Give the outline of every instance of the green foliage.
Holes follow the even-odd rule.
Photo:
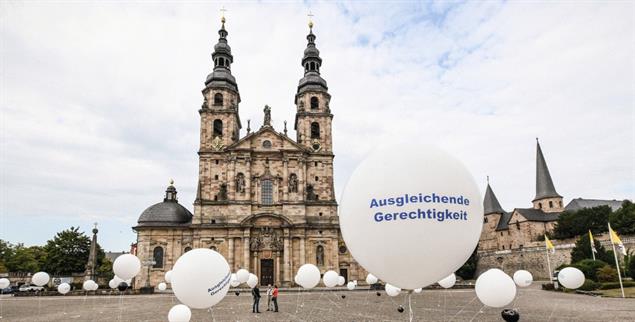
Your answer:
[[[13,254],[8,258],[5,265],[9,272],[29,272],[33,273],[42,270],[42,266],[41,263],[46,259],[46,253],[41,246],[24,247],[22,244],[18,244],[13,250]]]
[[[466,280],[473,279],[476,271],[478,260],[477,254],[477,250],[475,248],[473,252],[471,255],[468,259],[459,270],[456,271],[456,275],[460,277],[464,280]]]
[[[112,270],[112,261],[106,257],[104,257],[102,263],[98,266],[97,271],[97,275],[101,277],[105,277],[108,281],[114,277],[114,273]]]
[[[597,290],[599,287],[600,289],[601,284],[592,280],[588,279],[586,279],[584,283],[579,289],[585,291],[590,291]]]
[[[574,247],[571,252],[571,263],[576,263],[583,260],[593,258],[592,251],[590,245],[590,241],[588,233],[580,236],[577,240]],[[596,259],[609,263],[614,261],[612,252],[607,252],[605,248],[601,245],[599,241],[594,240],[595,249],[597,250]]]
[[[0,240],[0,273],[5,273],[9,271],[9,269],[5,266],[8,261],[13,255],[15,251],[15,245],[1,239]]]
[[[585,259],[585,260],[580,261],[573,264],[571,266],[575,267],[581,270],[584,274],[586,279],[589,279],[594,281],[598,281],[597,272],[598,270],[608,265],[607,263],[600,260]]]
[[[599,289],[604,290],[611,289],[620,288],[620,286],[619,281],[617,282],[615,282],[601,283],[601,287],[600,285]],[[635,281],[623,281],[623,283],[622,283],[624,288],[631,287],[635,287]]]
[[[596,274],[597,276],[597,280],[600,282],[613,282],[618,281],[617,269],[607,265],[597,270]]]
[[[635,234],[635,204],[628,200],[625,200],[620,208],[610,215],[610,220],[612,228],[620,234]]]
[[[628,258],[628,260],[625,260],[625,265],[626,275],[631,277],[631,278],[635,280],[635,253],[628,252],[629,256],[624,258]]]
[[[608,230],[608,221],[611,214],[611,208],[607,205],[590,208],[584,208],[574,212],[564,211],[559,217],[552,235],[555,238],[559,239],[570,238],[588,233],[589,228],[594,233],[604,232]]]
[[[79,232],[79,227],[72,227],[57,233],[55,237],[47,242],[44,248],[48,254],[47,260],[44,264],[44,269],[51,274],[68,274],[81,272],[85,271],[85,267],[89,256],[91,239],[82,232]]]

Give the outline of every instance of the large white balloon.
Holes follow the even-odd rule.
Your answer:
[[[237,279],[236,274],[232,273],[230,279],[230,286],[232,287],[236,287],[240,285],[241,284]]]
[[[114,278],[110,280],[108,284],[111,289],[115,289],[117,288],[119,284],[115,278]]]
[[[93,289],[93,287],[94,281],[90,280],[87,280],[83,282],[83,287],[82,285],[83,290],[90,291],[94,290]]]
[[[533,281],[533,277],[531,273],[525,270],[519,270],[514,273],[513,278],[513,279],[517,286],[522,287],[526,287],[530,285]]]
[[[167,283],[171,283],[171,280],[172,270],[170,270],[165,273],[164,278]]]
[[[343,286],[346,282],[345,278],[342,276],[338,276],[338,280],[337,285],[339,286]]]
[[[340,226],[345,243],[353,256],[359,264],[382,280],[405,289],[413,289],[434,283],[445,277],[449,271],[457,271],[470,256],[479,241],[483,219],[483,209],[479,189],[472,176],[460,161],[439,148],[411,145],[378,149],[361,162],[350,178],[343,193],[340,215]]]
[[[350,290],[354,290],[355,288],[355,284],[351,281],[347,283],[347,289]]]
[[[117,257],[113,264],[113,272],[120,278],[125,280],[130,279],[136,276],[139,272],[141,268],[141,263],[139,259],[135,255],[129,254],[124,254]]]
[[[0,290],[1,290],[8,287],[10,284],[10,283],[9,279],[5,278],[0,278]]]
[[[415,291],[413,292],[417,293],[421,293],[422,292],[422,288],[418,288],[413,290]]]
[[[229,284],[231,276],[229,265],[224,257],[215,251],[204,248],[198,248],[190,251],[184,254],[176,261],[171,278],[172,282],[172,288],[175,295],[182,303],[192,308],[199,309],[208,308],[216,304],[224,298],[229,288]]]
[[[399,288],[390,284],[386,284],[385,287],[386,294],[392,297],[399,295],[401,291],[401,288]]]
[[[505,306],[512,302],[516,295],[516,286],[512,278],[499,269],[490,269],[479,276],[476,281],[475,286],[476,295],[483,304],[491,307],[500,308]]]
[[[246,283],[250,288],[254,288],[258,283],[258,277],[254,274],[250,273],[249,276],[249,277]]]
[[[585,277],[582,271],[574,267],[567,267],[559,271],[558,277],[558,281],[565,287],[571,289],[576,289],[582,286],[585,281]]]
[[[57,288],[58,292],[61,294],[67,294],[70,290],[71,288],[69,284],[67,283],[61,283]]]
[[[337,285],[339,279],[339,275],[334,271],[330,270],[323,275],[323,282],[326,287],[333,287]]]
[[[38,286],[43,286],[48,283],[50,278],[47,272],[36,272],[32,277],[32,283]]]
[[[320,272],[316,265],[310,264],[303,264],[299,269],[297,275],[297,280],[298,284],[305,288],[310,289],[314,287],[319,283],[320,279]]]
[[[374,284],[378,282],[378,279],[374,275],[369,273],[366,278],[366,283],[370,285],[370,284]]]
[[[438,284],[444,288],[451,288],[455,285],[456,281],[456,276],[453,272],[452,274],[446,277],[439,281],[438,280]]]
[[[168,314],[168,321],[171,322],[189,322],[191,318],[191,311],[189,307],[185,305],[181,304],[180,304],[173,306],[170,310]]]
[[[157,287],[159,289],[157,290],[164,291],[168,288],[167,287],[166,283],[162,282],[160,283],[159,283]]]
[[[246,283],[249,278],[249,271],[245,269],[239,269],[236,273],[236,277],[239,282],[242,283]]]

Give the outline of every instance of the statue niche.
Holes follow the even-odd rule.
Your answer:
[[[259,228],[255,228],[252,232],[252,237],[250,243],[250,250],[253,251],[269,250],[274,251],[283,251],[283,241],[280,235],[279,231],[275,230],[271,227],[261,227]]]
[[[313,185],[309,185],[311,184],[307,185],[306,194],[307,194],[306,197],[307,200],[312,201],[318,200],[318,196],[315,194]]]
[[[298,191],[298,179],[296,174],[294,173],[292,173],[289,177],[288,187],[289,193],[297,193]]]
[[[236,177],[236,192],[243,193],[245,192],[245,177],[243,173],[238,173],[238,174]]]

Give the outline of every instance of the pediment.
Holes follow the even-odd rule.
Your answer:
[[[300,145],[285,135],[277,132],[271,127],[262,127],[259,131],[249,134],[227,148],[227,150],[246,150],[263,152],[274,151],[291,151],[306,152],[306,148]]]

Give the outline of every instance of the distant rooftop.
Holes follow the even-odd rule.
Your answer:
[[[565,210],[568,211],[576,211],[585,208],[590,208],[607,205],[614,211],[620,208],[624,200],[611,200],[589,199],[577,198],[572,200],[566,205]]]

